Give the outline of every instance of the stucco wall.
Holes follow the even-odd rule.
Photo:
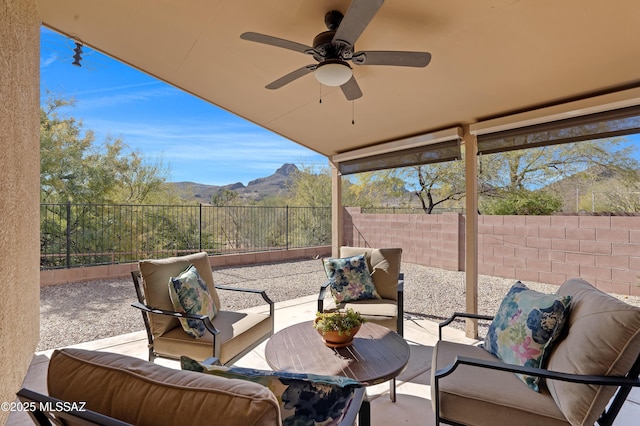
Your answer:
[[[1,278],[0,315],[0,402],[13,401],[29,366],[39,338],[39,170],[40,166],[39,149],[39,18],[34,0],[0,0],[0,185],[1,189],[0,206],[0,274]],[[0,425],[5,423],[9,413],[0,410]]]
[[[532,282],[560,284],[572,277],[582,277],[604,291],[624,295],[640,295],[640,216],[500,216],[480,215],[478,222],[478,270],[480,274]],[[439,215],[409,214],[362,214],[358,208],[347,208],[344,226],[344,236],[346,245],[377,247],[403,247],[403,261],[455,271],[464,271],[465,248],[464,243],[464,215],[453,213]]]

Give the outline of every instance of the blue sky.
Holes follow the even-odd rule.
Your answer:
[[[131,149],[139,151],[150,161],[160,158],[171,170],[170,181],[188,181],[216,185],[224,185],[237,182],[247,183],[254,179],[270,175],[284,163],[325,167],[328,163],[325,157],[149,76],[85,47],[81,67],[72,66],[74,41],[42,27],[41,34],[41,103],[45,103],[49,92],[55,96],[76,101],[75,107],[62,113],[83,121],[84,130],[94,130],[97,144],[103,142],[107,136],[120,137]],[[635,148],[634,157],[640,160],[640,134],[626,138]]]
[[[270,175],[284,163],[324,166],[328,164],[325,157],[149,76],[110,58],[85,47],[81,67],[72,66],[74,42],[42,26],[41,33],[41,103],[45,104],[48,92],[57,97],[75,99],[75,106],[61,113],[83,121],[83,129],[95,131],[96,142],[101,143],[107,136],[120,137],[131,149],[140,151],[144,157],[152,161],[159,157],[171,170],[170,181],[188,181],[216,185],[240,182],[246,184],[251,180]]]

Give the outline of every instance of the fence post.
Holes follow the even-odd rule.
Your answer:
[[[199,251],[202,251],[202,203],[199,203]]]
[[[70,255],[71,245],[71,204],[69,199],[66,206],[67,221],[66,232],[66,268],[69,269],[71,268],[71,259]]]
[[[288,250],[289,250],[289,207],[290,206],[286,205],[285,210],[285,220],[286,236],[286,240],[285,249]]]

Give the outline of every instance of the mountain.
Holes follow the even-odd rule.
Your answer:
[[[209,185],[191,182],[171,182],[167,184],[172,186],[181,197],[186,200],[192,200],[204,203],[211,203],[212,196],[222,194],[225,190],[236,192],[241,201],[245,201],[249,200],[258,201],[266,197],[276,195],[280,195],[285,193],[292,175],[300,170],[293,164],[285,163],[270,176],[259,178],[249,182],[246,186],[240,182],[230,184],[222,186]]]

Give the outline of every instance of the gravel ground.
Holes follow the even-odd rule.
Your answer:
[[[41,291],[40,330],[40,341],[37,351],[61,347],[132,332],[145,330],[140,312],[129,305],[137,299],[131,279],[110,279],[43,287]],[[305,260],[280,263],[214,269],[214,278],[218,284],[264,289],[272,300],[279,302],[304,296],[317,295],[319,288],[325,277],[320,260]],[[405,277],[405,316],[431,319],[435,321],[443,320],[455,311],[464,311],[464,273],[404,263],[402,267]],[[492,315],[497,309],[503,297],[514,282],[513,279],[479,276],[479,313]],[[225,310],[236,310],[262,304],[262,297],[241,295],[235,292],[219,291]],[[547,293],[555,292],[558,286],[526,282],[530,288]],[[640,306],[640,297],[616,296],[629,303]],[[463,328],[465,323],[459,322],[454,327]]]

